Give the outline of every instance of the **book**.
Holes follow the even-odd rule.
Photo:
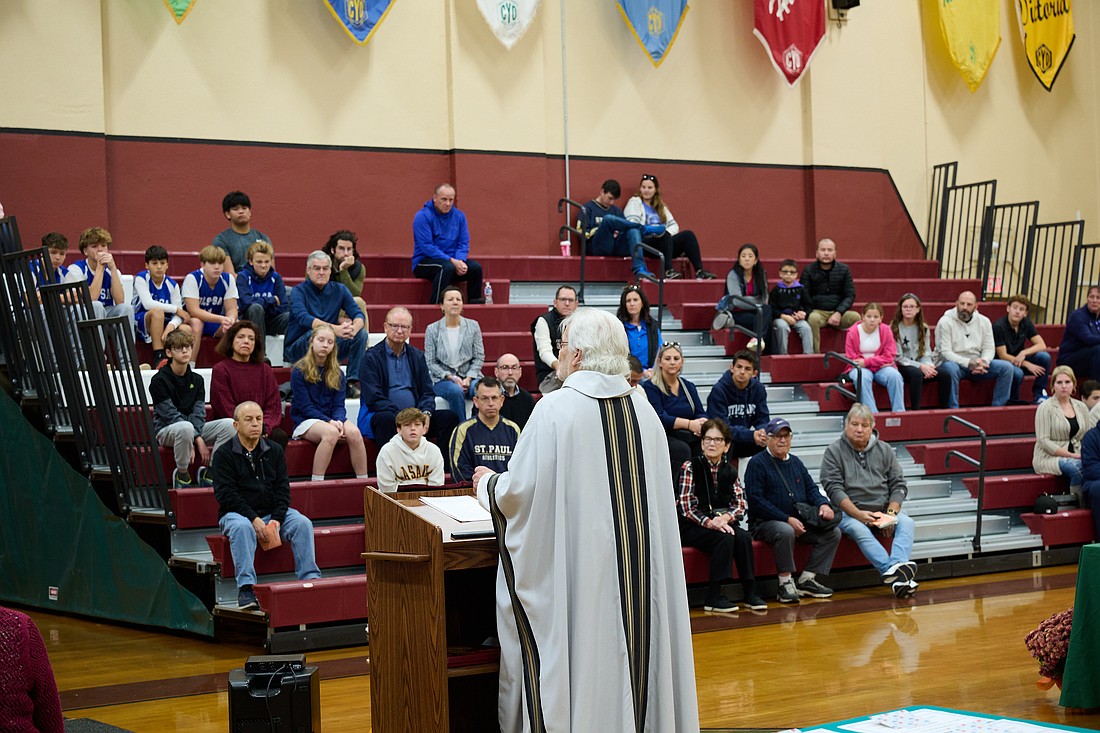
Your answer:
[[[884,529],[892,526],[897,523],[897,519],[896,515],[892,515],[882,512],[875,513],[877,518],[871,525],[877,528]]]

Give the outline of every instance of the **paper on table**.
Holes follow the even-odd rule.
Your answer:
[[[435,497],[422,496],[420,499],[422,503],[428,505],[460,522],[491,520],[491,516],[472,496],[465,495],[461,496]]]

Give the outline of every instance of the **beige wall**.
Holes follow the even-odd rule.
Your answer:
[[[889,169],[918,228],[923,234],[932,164],[959,159],[961,181],[998,178],[1000,201],[1041,199],[1044,222],[1084,216],[1088,240],[1098,238],[1100,185],[1096,179],[1100,93],[1093,40],[1099,22],[1095,4],[1076,3],[1077,42],[1053,92],[1043,90],[1024,63],[1013,2],[1002,1],[1002,44],[984,84],[972,94],[947,60],[933,3],[914,0],[866,3],[853,11],[844,28],[831,23],[808,75],[797,89],[788,89],[752,35],[752,3],[694,0],[674,47],[659,68],[654,67],[628,32],[613,1],[565,0],[570,152],[576,155],[750,163],[864,166]],[[105,132],[109,134],[420,149],[462,149],[560,154],[565,150],[562,119],[561,8],[559,0],[544,0],[529,32],[510,52],[494,39],[471,0],[398,0],[366,48],[354,45],[319,0],[201,0],[179,27],[160,2],[7,0],[0,21],[0,127]]]

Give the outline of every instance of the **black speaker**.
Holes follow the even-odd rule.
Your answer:
[[[860,5],[860,0],[832,0],[832,7],[836,10],[849,10]]]
[[[289,667],[272,672],[248,672],[242,668],[232,669],[229,674],[229,730],[233,733],[321,733],[318,667],[307,666],[297,672]]]

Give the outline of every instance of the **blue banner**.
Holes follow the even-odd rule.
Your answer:
[[[333,15],[341,24],[349,35],[360,45],[365,45],[378,27],[396,0],[325,0],[325,4]]]
[[[637,41],[649,55],[654,65],[659,66],[675,39],[688,9],[687,0],[617,0],[623,18],[634,34]]]

